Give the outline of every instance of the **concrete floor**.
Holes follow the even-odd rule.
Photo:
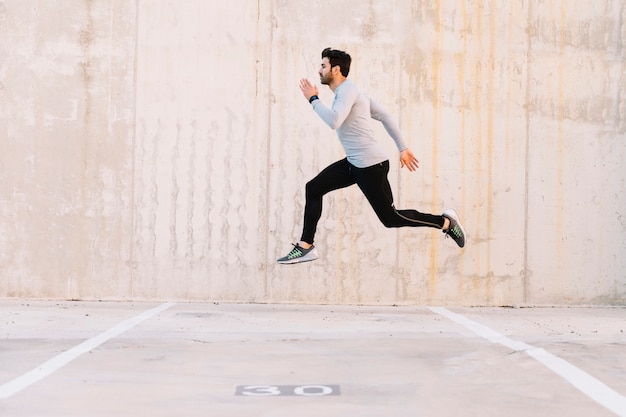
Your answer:
[[[626,308],[581,308],[535,309],[319,306],[177,303],[46,302],[0,299],[0,416],[82,416],[273,416],[344,416],[536,416],[626,416]]]

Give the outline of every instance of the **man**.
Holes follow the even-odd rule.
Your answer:
[[[465,244],[465,233],[455,210],[445,210],[442,215],[422,213],[415,210],[398,210],[394,207],[391,188],[387,178],[389,167],[389,161],[382,146],[375,140],[370,124],[370,119],[380,120],[400,152],[401,167],[406,167],[413,172],[419,167],[419,162],[407,146],[396,123],[386,111],[377,103],[364,95],[347,77],[350,69],[351,57],[343,51],[327,48],[322,51],[322,60],[319,74],[321,83],[329,86],[335,94],[333,103],[330,109],[322,103],[318,96],[318,88],[305,78],[300,81],[300,89],[315,111],[337,134],[346,154],[345,158],[328,166],[313,179],[306,184],[306,198],[303,231],[300,240],[287,255],[277,260],[280,264],[290,264],[315,260],[319,256],[313,243],[317,225],[322,213],[322,199],[325,194],[331,191],[357,184],[381,221],[387,228],[404,227],[429,227],[441,229],[447,237],[451,237],[462,248]]]

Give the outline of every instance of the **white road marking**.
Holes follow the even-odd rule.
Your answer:
[[[502,345],[515,351],[524,352],[567,381],[580,391],[598,403],[621,417],[626,417],[626,397],[617,392],[594,377],[572,364],[546,351],[542,348],[537,348],[531,345],[511,339],[481,324],[471,320],[462,315],[450,311],[442,307],[427,307],[433,312],[446,317],[493,343]]]
[[[111,339],[129,330],[138,324],[171,307],[175,303],[164,303],[164,304],[144,312],[132,318],[126,320],[99,335],[89,339],[74,347],[52,358],[36,368],[17,378],[0,386],[0,399],[6,399],[48,376],[83,354],[92,350]]]

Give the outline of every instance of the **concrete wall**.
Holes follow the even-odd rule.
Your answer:
[[[195,0],[2,0],[0,10],[0,297],[83,299],[145,299],[324,303],[497,305],[620,304],[626,303],[626,172],[626,2],[612,0],[357,1],[233,0],[226,2]],[[354,56],[350,78],[396,116],[422,167],[416,174],[399,169],[394,145],[379,125],[376,131],[392,157],[391,181],[398,207],[437,213],[450,206],[458,210],[470,235],[463,251],[434,229],[384,229],[356,187],[328,195],[316,242],[323,259],[297,266],[277,266],[275,259],[285,254],[300,236],[305,182],[343,154],[334,132],[324,126],[296,87],[301,76],[316,80],[320,51],[327,46],[344,49]],[[333,96],[325,86],[319,95],[328,105]]]

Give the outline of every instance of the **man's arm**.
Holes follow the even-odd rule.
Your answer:
[[[419,162],[407,145],[404,139],[397,123],[388,112],[374,100],[370,99],[370,108],[372,118],[381,122],[387,132],[394,141],[400,153],[401,168],[405,166],[411,171],[415,171],[419,166]]]
[[[371,113],[372,118],[381,122],[387,132],[394,141],[397,147],[400,152],[408,148],[406,143],[400,130],[398,125],[391,115],[380,105],[372,99],[370,99],[370,103]]]
[[[348,116],[358,96],[358,90],[348,89],[342,91],[336,95],[331,109],[325,105],[318,99],[311,102],[314,110],[331,129],[336,129],[340,127]],[[317,95],[318,89],[306,79],[302,79],[300,83],[300,87],[305,97],[308,101],[312,97]]]

